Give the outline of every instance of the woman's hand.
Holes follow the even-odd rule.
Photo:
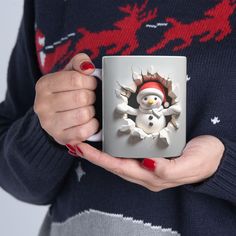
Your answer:
[[[99,166],[117,175],[126,180],[143,186],[148,189],[156,192],[165,189],[175,187],[181,185],[200,182],[210,177],[216,172],[224,152],[224,146],[222,142],[214,136],[206,135],[202,136],[199,136],[189,141],[180,157],[171,159],[159,158],[145,159],[141,162],[135,159],[116,158],[98,150],[86,143],[77,144],[77,154],[94,164]]]
[[[99,125],[98,121],[94,118],[95,110],[93,105],[96,99],[94,91],[97,85],[95,77],[90,76],[93,72],[95,68],[89,57],[85,54],[77,54],[70,62],[63,71],[58,72],[46,75],[39,79],[36,85],[36,96],[34,104],[34,111],[38,116],[42,128],[60,144],[69,144],[67,147],[85,140],[92,135],[97,132]]]

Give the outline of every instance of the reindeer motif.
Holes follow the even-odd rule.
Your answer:
[[[103,30],[99,32],[92,32],[85,28],[78,28],[77,33],[82,35],[79,38],[75,32],[74,35],[78,39],[77,43],[73,41],[72,37],[63,37],[60,43],[55,42],[52,47],[49,45],[45,46],[46,38],[38,29],[36,32],[36,44],[38,57],[42,72],[47,73],[55,69],[62,68],[76,53],[89,51],[91,54],[91,58],[94,59],[99,56],[100,50],[103,49],[106,55],[119,53],[125,55],[129,55],[140,46],[137,36],[137,32],[144,24],[157,17],[157,8],[151,10],[147,10],[147,6],[148,0],[144,0],[144,2],[140,7],[137,3],[133,5],[129,4],[125,6],[119,7],[120,12],[127,13],[123,18],[113,23],[113,29],[107,30]],[[201,19],[188,24],[183,23],[173,18],[166,18],[166,21],[172,24],[172,27],[164,33],[162,39],[155,45],[145,51],[149,54],[166,47],[169,42],[180,39],[182,43],[174,47],[173,52],[190,46],[195,36],[198,37],[199,42],[203,43],[213,39],[218,43],[232,32],[232,27],[230,23],[230,16],[234,13],[236,6],[236,0],[221,0],[218,4],[204,13],[204,18]]]
[[[81,33],[83,36],[76,45],[76,49],[73,53],[82,52],[88,49],[91,53],[91,59],[96,58],[99,54],[100,48],[105,46],[106,50],[105,52],[107,55],[111,54],[115,54],[122,51],[122,55],[129,54],[139,47],[139,43],[136,36],[137,32],[143,24],[153,19],[157,16],[157,8],[151,10],[146,13],[145,9],[149,0],[145,0],[143,4],[139,7],[136,3],[132,6],[129,4],[123,7],[119,7],[120,11],[129,14],[119,21],[116,22],[112,25],[117,28],[113,30],[106,30],[99,32],[91,32],[84,28],[79,28],[77,31]],[[94,42],[92,44],[90,43],[88,46],[88,42]]]
[[[189,24],[185,24],[173,18],[166,18],[167,22],[172,24],[172,26],[169,30],[164,33],[163,39],[154,46],[147,50],[147,53],[152,53],[165,47],[169,42],[179,39],[183,41],[181,45],[173,47],[173,51],[177,51],[185,48],[191,45],[194,37],[200,36],[199,42],[206,42],[213,39],[218,42],[224,39],[228,35],[232,32],[232,30],[229,19],[232,14],[234,13],[236,6],[235,0],[223,0],[214,7],[215,8],[210,9],[204,13],[205,17],[201,20],[195,21]]]
[[[138,30],[140,29],[142,25],[153,19],[157,16],[157,8],[148,11],[147,13],[145,12],[148,1],[149,0],[145,0],[143,4],[139,7],[136,3],[133,6],[129,4],[118,9],[128,15],[118,21],[113,23],[114,29],[109,30],[105,30],[98,32],[91,32],[85,28],[78,28],[76,32],[82,34],[82,36],[72,47],[72,40],[65,41],[61,44],[55,47],[54,51],[46,53],[44,51],[37,43],[37,38],[36,42],[39,60],[41,64],[41,70],[46,73],[52,70],[56,65],[60,67],[66,64],[69,60],[74,55],[80,52],[89,51],[91,52],[91,59],[94,59],[99,56],[100,50],[101,48],[105,48],[106,55],[113,54],[120,52],[124,55],[132,53],[135,49],[139,47],[139,43],[136,35]]]

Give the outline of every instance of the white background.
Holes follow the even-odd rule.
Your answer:
[[[46,213],[47,207],[37,206],[32,205],[21,202],[15,199],[0,188],[0,236],[36,236],[39,230],[41,224]],[[0,37],[0,102],[4,99],[6,88],[6,76],[7,66],[10,54],[16,40],[16,37],[21,17],[22,17],[23,4],[23,0],[9,0],[5,1],[1,0],[0,3],[0,28],[1,32]]]

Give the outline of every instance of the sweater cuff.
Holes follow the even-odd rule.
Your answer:
[[[236,143],[222,138],[219,138],[224,145],[225,146],[225,150],[222,158],[218,168],[214,175],[204,181],[200,183],[185,185],[186,188],[191,191],[201,193],[208,194],[214,197],[216,197],[222,199],[227,200],[235,204],[236,204]]]

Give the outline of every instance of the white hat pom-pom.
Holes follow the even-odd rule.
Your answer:
[[[165,102],[164,105],[165,108],[168,108],[169,106],[169,102]]]

